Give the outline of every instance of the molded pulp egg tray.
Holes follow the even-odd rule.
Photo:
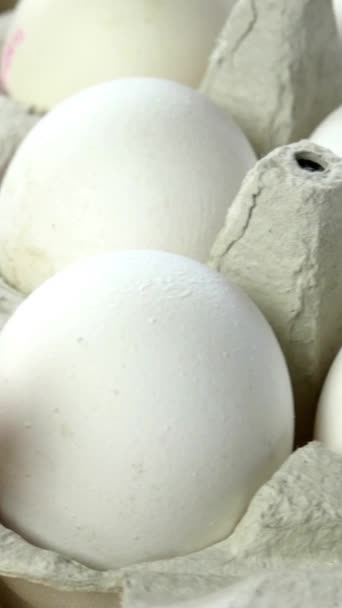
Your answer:
[[[0,608],[141,608],[151,606],[246,608],[306,606],[327,608],[342,605],[342,459],[317,442],[310,443],[317,397],[327,371],[342,342],[338,311],[342,310],[342,281],[330,275],[329,260],[341,256],[342,206],[342,160],[305,139],[325,116],[342,103],[342,58],[330,3],[319,0],[238,0],[211,58],[201,90],[231,113],[247,135],[261,159],[247,177],[235,201],[235,218],[228,218],[212,249],[209,265],[237,281],[255,300],[275,330],[287,358],[294,386],[298,432],[298,448],[268,483],[258,491],[241,521],[226,541],[186,557],[132,566],[113,571],[95,571],[55,553],[34,547],[13,532],[0,525]],[[39,119],[38,115],[2,94],[0,98],[0,174],[1,178],[20,141]],[[310,284],[310,302],[304,297],[309,284],[309,271],[293,244],[307,225],[310,201],[310,222],[316,221],[321,229],[323,243],[311,247],[310,264],[326,268],[325,286]],[[1,280],[0,289],[0,320],[1,328],[24,297]],[[323,300],[330,320],[336,321],[336,332],[325,339],[324,328],[315,325]],[[273,214],[272,221],[286,236],[282,245],[270,234],[266,237],[261,228],[265,214]],[[10,13],[0,18],[2,44],[11,18]],[[261,272],[248,272],[251,252]],[[262,88],[258,77],[261,61],[264,78]],[[273,201],[279,197],[283,204],[274,211]],[[274,285],[287,296],[279,300]],[[317,347],[315,337],[319,331],[323,337]],[[304,326],[310,339],[304,340]],[[318,174],[310,170],[319,165]]]

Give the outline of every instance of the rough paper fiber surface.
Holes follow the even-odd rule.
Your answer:
[[[342,277],[340,269],[342,257],[342,160],[326,150],[306,141],[277,149],[260,161],[248,175],[227,214],[226,222],[212,249],[209,265],[239,284],[252,298],[263,312],[275,331],[286,356],[293,382],[295,394],[298,438],[300,442],[311,439],[314,415],[320,390],[327,371],[342,343]]]
[[[203,92],[228,111],[233,116],[249,138],[259,155],[263,155],[277,146],[286,144],[308,136],[322,119],[342,102],[342,54],[338,38],[336,25],[330,0],[238,0],[229,18],[211,59],[202,87]]]
[[[342,604],[342,587],[341,582],[342,572],[341,568],[331,568],[322,567],[305,570],[290,570],[268,571],[246,580],[246,581],[225,590],[197,600],[177,604],[177,608],[340,608]]]
[[[317,443],[313,443],[295,453],[256,495],[245,516],[229,539],[213,547],[187,557],[136,566],[113,572],[95,572],[74,562],[70,562],[53,553],[34,548],[13,533],[0,527],[0,572],[7,590],[3,595],[7,603],[4,608],[65,608],[118,608],[135,608],[170,605],[178,600],[196,599],[196,606],[199,599],[209,593],[227,589],[236,602],[219,604],[217,608],[255,608],[255,603],[241,602],[244,598],[262,593],[278,593],[279,599],[277,606],[312,608],[315,604],[304,603],[305,597],[310,598],[315,588],[315,576],[307,574],[308,569],[319,567],[326,598],[336,597],[336,577],[340,568],[340,581],[342,576],[342,459]],[[275,573],[280,573],[288,569],[291,584],[272,591]],[[289,604],[281,604],[280,589]],[[300,589],[302,603],[298,604],[297,593]],[[333,608],[334,603],[326,603],[323,608]],[[290,585],[294,588],[290,599]]]

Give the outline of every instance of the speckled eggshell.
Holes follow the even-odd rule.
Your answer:
[[[40,121],[21,145],[6,174],[0,194],[0,271],[8,282],[25,293],[30,292],[44,280],[78,258],[104,251],[138,248],[161,249],[192,257],[201,261],[207,260],[214,238],[223,225],[227,210],[247,171],[255,162],[255,156],[245,136],[232,120],[204,96],[187,87],[169,81],[150,79],[125,79],[93,87],[64,102]]]
[[[39,0],[22,0],[19,4],[2,53],[1,72],[2,82],[11,96],[40,110],[49,109],[61,100],[89,86],[115,78],[138,76],[166,78],[197,87],[201,80],[216,39],[223,27],[235,0]]]
[[[223,539],[233,530],[258,487],[268,479],[290,454],[293,437],[293,408],[291,388],[286,363],[270,326],[246,295],[220,275],[195,261],[165,252],[135,251],[99,255],[82,261],[61,272],[31,294],[15,312],[0,335],[0,517],[4,524],[38,546],[50,548],[99,569],[190,553]]]
[[[310,138],[313,142],[329,149],[342,158],[342,106],[339,107],[326,117],[322,122],[315,130],[312,134]],[[342,47],[341,52],[342,54]]]
[[[341,406],[342,400],[342,350],[340,350],[333,363],[328,374],[322,390],[318,406],[315,425],[315,439],[322,442],[328,447],[337,453],[342,454],[342,410]]]

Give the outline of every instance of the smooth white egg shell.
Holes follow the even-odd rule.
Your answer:
[[[228,116],[203,95],[177,83],[151,79],[125,79],[93,87],[64,102],[40,121],[21,145],[5,176],[0,194],[0,270],[6,280],[21,291],[28,293],[48,277],[80,257],[105,251],[137,248],[162,249],[206,261],[213,241],[224,222],[228,206],[239,189],[242,179],[255,162],[255,155],[243,133]]]
[[[293,402],[288,372],[282,352],[267,322],[247,296],[221,276],[196,261],[163,252],[137,251],[99,255],[76,264],[46,282],[22,303],[0,334],[0,516],[3,522],[36,545],[53,549],[94,567],[106,568],[190,553],[223,539],[233,530],[258,487],[265,482],[290,454],[293,437]]]
[[[312,134],[310,138],[313,142],[324,147],[329,149],[342,158],[342,106],[341,106],[328,115],[318,126]]]
[[[341,406],[342,400],[342,350],[340,350],[333,363],[330,369],[324,384],[319,401],[315,424],[315,439],[324,443],[329,448],[338,453],[342,454],[342,410]]]
[[[1,75],[2,81],[8,92],[16,99],[39,109],[48,109],[63,99],[85,88],[111,79],[136,76],[166,78],[197,87],[201,80],[216,39],[223,27],[235,0],[119,0],[22,0],[18,6],[2,54]]]

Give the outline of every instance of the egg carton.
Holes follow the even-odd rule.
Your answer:
[[[342,459],[316,442],[297,450],[267,484],[261,488],[252,501],[244,517],[233,533],[226,541],[186,557],[133,566],[114,571],[98,572],[64,558],[56,553],[35,548],[13,533],[0,526],[0,563],[2,608],[140,608],[172,606],[176,608],[262,608],[291,608],[299,605],[303,608],[331,608],[342,605],[342,516],[341,512],[342,486],[340,482],[342,470]]]
[[[311,0],[235,0],[232,11],[214,49],[201,85],[200,90],[228,112],[241,127],[260,156],[264,155],[276,147],[308,137],[325,116],[342,103],[342,53],[331,1]],[[6,166],[20,141],[39,118],[28,108],[9,99],[3,94],[0,99],[0,113],[3,132],[0,131],[0,169]],[[12,13],[8,12],[0,16],[0,49],[2,48]],[[6,137],[10,133],[10,140],[6,144]]]
[[[287,360],[293,385],[296,408],[297,439],[303,444],[312,438],[314,417],[321,388],[327,373],[342,343],[342,282],[338,268],[342,255],[342,242],[340,236],[342,228],[342,159],[331,152],[306,140],[294,144],[279,147],[259,161],[246,177],[237,196],[228,210],[225,224],[212,248],[209,266],[227,276],[248,293],[271,324],[279,340]]]
[[[342,103],[342,55],[331,0],[242,0],[237,0],[210,60],[207,72],[200,89],[219,105],[228,111],[246,134],[259,156],[264,155],[276,147],[307,138],[324,117]]]
[[[95,571],[55,553],[34,547],[13,532],[0,525],[0,608],[141,608],[151,606],[206,607],[206,594],[213,593],[212,601],[226,608],[246,608],[252,606],[296,606],[298,592],[302,608],[320,606],[327,608],[342,604],[340,577],[342,558],[341,478],[342,459],[315,443],[296,451],[287,462],[254,497],[246,514],[229,539],[208,549],[186,557],[102,572]],[[209,265],[234,278],[257,302],[274,327],[288,358],[294,383],[302,429],[307,429],[324,375],[341,341],[341,328],[335,314],[340,307],[341,285],[329,260],[340,259],[342,160],[306,141],[278,149],[261,161],[246,179],[213,246]],[[342,102],[341,61],[337,36],[330,5],[319,0],[238,0],[217,45],[201,88],[212,99],[231,113],[249,136],[260,156],[279,146],[308,135],[323,117]],[[0,97],[0,179],[4,173],[19,143],[40,117],[24,106],[10,99],[3,93]],[[1,280],[0,287],[0,328],[24,297]],[[3,43],[11,15],[0,16],[0,47]],[[329,318],[331,322],[322,328],[320,318]],[[269,220],[269,230],[264,229],[266,216]]]
[[[186,557],[135,566],[114,571],[97,572],[55,553],[34,547],[12,531],[0,526],[0,573],[4,608],[108,608],[127,608],[178,605],[192,599],[192,606],[206,606],[206,594],[213,593],[210,602],[226,608],[256,606],[261,598],[271,606],[277,593],[277,606],[290,606],[297,593],[308,598],[308,606],[333,606],[341,601],[340,569],[342,558],[341,477],[342,459],[315,443],[295,453],[289,460],[255,496],[245,516],[230,537],[217,545]],[[276,328],[293,366],[292,373],[301,376],[309,370],[317,388],[324,364],[328,365],[340,343],[338,320],[334,317],[340,309],[341,286],[334,273],[330,275],[325,264],[331,257],[340,259],[342,159],[306,141],[277,149],[260,161],[247,177],[227,216],[226,222],[213,247],[210,265],[224,274],[231,275],[254,297]],[[295,222],[296,231],[288,231],[286,238],[296,238],[309,246],[303,250],[296,244],[293,257],[286,256],[281,248],[288,245],[283,236],[290,222]],[[312,338],[325,329],[319,322],[324,317],[320,308],[323,301],[334,331],[326,331],[326,351]],[[274,254],[259,261],[256,247],[262,238]],[[317,234],[310,229],[317,223],[324,247],[315,247]],[[279,178],[285,186],[283,197],[279,197]],[[314,280],[321,271],[326,278],[324,282]],[[304,327],[308,331],[305,341],[301,333]],[[310,399],[312,404],[314,392],[310,386]],[[288,291],[293,298],[288,305]],[[277,581],[281,581],[281,597]],[[14,304],[18,303],[13,292]]]

